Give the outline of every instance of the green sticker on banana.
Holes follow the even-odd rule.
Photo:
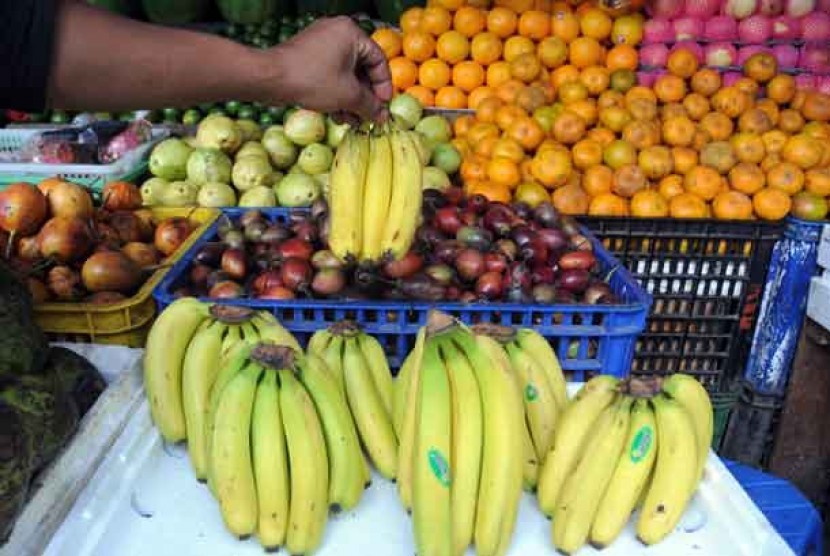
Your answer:
[[[428,451],[428,459],[431,470],[435,476],[444,487],[449,487],[451,483],[450,470],[449,464],[447,460],[439,450],[433,448]]]
[[[653,428],[647,425],[643,425],[636,433],[629,450],[629,455],[630,459],[633,463],[637,463],[646,457],[653,443],[654,434],[652,429]]]
[[[527,401],[532,402],[538,400],[538,391],[536,387],[532,383],[528,383],[525,388],[525,397]]]

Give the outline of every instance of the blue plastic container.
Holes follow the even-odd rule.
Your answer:
[[[619,305],[478,303],[444,303],[385,301],[348,301],[303,299],[283,301],[247,299],[222,300],[222,303],[269,310],[304,344],[315,331],[344,319],[354,320],[381,342],[393,368],[397,368],[414,343],[418,329],[425,325],[429,309],[438,309],[452,315],[469,324],[486,322],[521,327],[531,327],[550,340],[570,380],[581,381],[598,372],[622,377],[628,375],[637,337],[643,331],[652,299],[631,275],[586,229],[582,231],[593,243],[595,255],[604,275],[615,269],[609,280],[612,291],[623,302]],[[221,217],[167,273],[153,293],[161,310],[174,300],[173,292],[182,284],[196,252],[207,242],[216,240]],[[285,221],[290,213],[284,209],[266,209],[261,212],[271,221]],[[238,208],[222,211],[234,221],[244,212]]]

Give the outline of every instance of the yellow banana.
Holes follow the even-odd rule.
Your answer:
[[[179,442],[187,437],[186,425],[182,397],[182,375],[184,359],[191,339],[202,322],[208,318],[208,306],[193,298],[184,297],[173,302],[158,316],[149,333],[146,344],[144,359],[144,385],[153,420],[164,439],[169,442]]]
[[[391,141],[387,132],[371,137],[369,141],[369,151],[363,196],[362,258],[374,261],[379,261],[382,255],[382,241],[393,189],[393,157]]]
[[[184,360],[182,375],[182,397],[188,440],[188,453],[196,478],[203,482],[207,476],[206,422],[209,411],[210,392],[220,367],[223,335],[227,327],[221,321],[205,320],[190,342]]]
[[[698,476],[701,480],[712,441],[713,431],[713,411],[710,398],[705,388],[693,376],[677,373],[664,378],[662,385],[662,390],[681,405],[687,411],[693,422],[697,441],[698,467]]]
[[[256,531],[258,519],[258,501],[251,454],[251,430],[252,412],[258,381],[263,369],[257,365],[250,365],[234,377],[223,390],[217,407],[210,455],[217,497],[224,522],[229,531],[240,538],[245,538]]]
[[[228,325],[226,333],[223,339],[222,350],[222,355],[229,353],[233,348],[235,346],[243,341],[242,328],[240,324],[232,324]]]
[[[560,364],[554,351],[546,339],[533,329],[525,328],[518,330],[516,334],[516,343],[529,355],[534,359],[547,375],[557,403],[557,411],[561,412],[567,407],[568,401],[565,378]]]
[[[476,376],[465,355],[450,341],[439,341],[439,349],[449,378],[452,400],[452,442],[451,465],[452,485],[451,489],[453,554],[463,554],[473,539],[479,485],[483,439],[483,420],[481,399]]]
[[[386,411],[356,337],[345,339],[342,362],[347,401],[362,441],[367,450],[374,465],[384,477],[391,479],[396,478],[398,463],[398,443],[392,426],[391,417]]]
[[[360,132],[353,131],[348,133],[339,147],[334,159],[330,176],[329,207],[330,228],[328,241],[331,251],[342,260],[360,256],[362,252],[362,238],[364,190],[367,171],[369,151],[369,141],[367,135]]]
[[[560,417],[552,448],[545,457],[539,476],[537,495],[540,508],[545,515],[552,516],[557,506],[557,500],[565,483],[580,459],[593,426],[603,410],[611,404],[615,397],[619,379],[606,375],[599,375],[586,383],[577,395],[576,399],[568,406]]]
[[[343,368],[343,358],[344,338],[341,336],[332,336],[331,340],[320,356],[324,361],[329,371],[335,379],[344,396],[346,392]]]
[[[636,527],[637,536],[645,545],[651,545],[660,541],[674,529],[686,507],[693,493],[699,479],[696,440],[694,433],[694,425],[687,411],[677,402],[661,394],[651,399],[657,423],[658,446],[653,478],[649,487]]]
[[[289,502],[290,496],[288,458],[285,443],[285,437],[279,403],[279,388],[277,382],[277,371],[267,369],[257,389],[253,409],[251,429],[251,451],[258,504],[258,517],[257,534],[260,542],[267,551],[277,550],[285,541],[289,516]]]
[[[358,343],[370,370],[377,389],[380,395],[387,413],[391,416],[393,412],[393,381],[392,376],[386,356],[382,347],[376,338],[364,333],[360,333],[357,337]]]
[[[552,443],[558,414],[557,403],[547,376],[537,363],[525,352],[515,344],[510,343],[505,346],[505,350],[510,358],[511,364],[519,379],[527,421],[530,426],[530,431],[538,459],[544,458]]]
[[[601,502],[591,529],[590,540],[594,546],[605,547],[615,540],[627,523],[641,495],[649,482],[657,451],[657,432],[654,414],[647,400],[638,398],[631,409],[631,420],[623,451],[618,461],[610,482]]]
[[[295,337],[271,314],[265,311],[256,313],[251,321],[259,335],[259,341],[267,342],[279,345],[290,347],[296,352],[301,352],[302,349]]]
[[[308,342],[306,352],[315,354],[322,357],[322,354],[330,343],[333,337],[328,328],[318,330],[312,335]]]
[[[250,344],[254,344],[259,343],[260,339],[260,335],[258,331],[255,327],[251,322],[245,322],[240,325],[241,333],[241,342]]]
[[[553,542],[558,550],[571,555],[584,545],[590,532],[601,499],[610,481],[624,446],[630,419],[630,410],[633,399],[624,395],[603,412],[588,441],[582,458],[569,478],[558,499],[552,527]]]
[[[328,493],[329,471],[323,430],[313,402],[305,389],[290,371],[282,370],[278,376],[280,382],[279,401],[289,458],[290,480],[290,497],[289,522],[285,546],[290,554],[306,554],[316,549],[320,544],[328,513]]]
[[[525,491],[535,493],[538,484],[539,462],[530,433],[529,426],[526,422],[522,429],[523,429],[522,439],[523,443],[523,487]]]
[[[398,131],[391,134],[391,141],[393,156],[393,187],[388,214],[384,224],[382,245],[383,255],[389,254],[396,259],[403,257],[408,251],[412,243],[421,214],[422,194],[422,167],[417,148],[410,133]]]
[[[365,484],[364,470],[365,462],[357,433],[346,400],[335,379],[325,368],[325,364],[316,354],[309,354],[297,362],[298,376],[314,402],[321,422],[326,443],[329,465],[329,505],[334,513],[355,507],[361,499]]]
[[[418,556],[449,556],[456,553],[453,549],[453,516],[451,494],[453,480],[451,468],[452,432],[452,400],[450,384],[435,342],[427,342],[423,359],[418,418],[415,435],[415,447],[413,455],[413,508],[412,515]]]
[[[412,507],[412,464],[414,448],[414,439],[417,422],[418,406],[420,395],[420,389],[421,369],[426,341],[426,327],[422,327],[418,333],[414,347],[407,357],[398,379],[400,383],[400,403],[395,412],[399,415],[400,424],[397,487],[400,499],[405,509],[409,512]]]

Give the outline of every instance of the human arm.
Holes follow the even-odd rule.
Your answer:
[[[382,52],[349,18],[335,18],[318,21],[289,41],[267,50],[253,49],[216,36],[152,25],[122,18],[73,0],[59,0],[48,100],[50,106],[68,109],[117,111],[140,108],[153,108],[232,99],[261,102],[272,105],[300,103],[311,109],[357,113],[364,118],[377,117],[392,94],[391,78]]]

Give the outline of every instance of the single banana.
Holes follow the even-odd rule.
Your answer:
[[[297,352],[301,352],[302,348],[296,339],[274,316],[267,312],[262,311],[255,314],[251,321],[259,335],[259,341],[267,342],[279,345],[290,347]]]
[[[320,355],[326,364],[326,367],[335,379],[341,391],[344,395],[346,394],[343,367],[343,358],[344,338],[341,336],[332,336],[331,340],[326,348]]]
[[[552,527],[553,542],[558,550],[571,555],[584,545],[589,535],[598,507],[613,474],[617,463],[623,450],[629,426],[632,398],[624,395],[603,412],[588,441],[582,458],[569,478],[558,499]]]
[[[361,499],[366,479],[364,475],[365,460],[361,448],[359,439],[346,400],[335,379],[325,368],[325,363],[316,355],[311,353],[297,363],[298,375],[313,401],[320,419],[326,443],[329,465],[329,491],[328,498],[330,507],[334,513],[354,508]]]
[[[686,409],[693,422],[697,443],[699,480],[702,479],[705,466],[711,446],[713,433],[713,411],[710,398],[705,388],[693,376],[677,373],[664,378],[662,385],[662,390]]]
[[[450,383],[435,342],[427,342],[423,359],[418,418],[415,435],[415,447],[413,455],[413,508],[412,515],[418,556],[449,556],[457,553],[453,548],[453,530],[454,520],[451,494],[453,481],[451,466],[452,434],[452,399]]]
[[[537,457],[541,460],[547,454],[552,443],[557,419],[558,411],[552,387],[549,382],[547,374],[537,364],[534,359],[516,345],[511,343],[505,346],[505,350],[509,356],[512,368],[520,380],[520,390],[522,394],[525,411]]]
[[[516,342],[526,353],[532,357],[547,374],[557,403],[557,408],[560,413],[568,406],[568,401],[565,378],[561,366],[555,353],[548,341],[536,331],[530,328],[523,328],[516,331]]]
[[[391,134],[391,141],[393,156],[393,187],[388,214],[384,224],[382,247],[384,255],[390,253],[395,259],[399,259],[407,253],[412,243],[421,213],[422,197],[422,164],[412,136],[406,132],[397,131]]]
[[[346,338],[343,353],[343,371],[348,403],[362,441],[367,450],[374,465],[385,478],[392,479],[396,478],[398,463],[398,443],[394,431],[390,416],[386,411],[367,364],[358,344],[357,338]]]
[[[400,385],[400,405],[395,412],[399,414],[400,424],[397,487],[400,500],[407,512],[411,511],[412,505],[412,468],[415,432],[417,424],[418,406],[420,395],[421,368],[426,341],[426,327],[422,327],[418,333],[415,344],[403,366],[407,368],[404,375],[404,368],[397,381],[402,381]]]
[[[228,325],[226,333],[223,339],[222,352],[223,355],[229,353],[235,346],[243,341],[242,330],[242,326],[239,324]]]
[[[481,395],[483,411],[484,439],[478,502],[476,510],[475,543],[478,554],[485,555],[497,554],[499,547],[508,546],[515,523],[514,505],[518,504],[523,478],[523,462],[518,455],[523,453],[522,431],[524,415],[520,394],[507,357],[501,346],[493,339],[482,335],[476,336],[462,329],[453,339],[466,356],[476,375]]]
[[[186,424],[189,457],[197,480],[204,481],[207,476],[206,422],[209,412],[210,392],[220,367],[222,342],[227,326],[219,321],[206,319],[190,342],[184,360],[182,375],[182,397]]]
[[[312,399],[302,385],[290,371],[280,371],[278,376],[280,383],[279,400],[289,458],[290,480],[290,498],[289,523],[285,546],[290,554],[304,554],[315,550],[320,544],[328,513],[328,493],[329,471],[324,433]]]
[[[628,435],[625,442],[623,451],[618,461],[610,482],[600,504],[591,529],[590,542],[597,547],[606,547],[616,539],[628,521],[640,497],[649,483],[657,451],[657,432],[654,414],[647,400],[638,398],[632,407]]]
[[[273,551],[279,548],[285,541],[288,523],[290,494],[288,460],[285,442],[285,437],[279,403],[279,388],[277,382],[277,371],[267,369],[257,389],[253,408],[251,430],[251,449],[258,504],[258,517],[257,534],[262,545],[268,551]]]
[[[331,341],[333,337],[328,328],[318,330],[312,335],[307,344],[307,353],[313,353],[322,357],[322,354]]]
[[[329,240],[330,249],[342,260],[353,257],[360,257],[362,252],[364,190],[368,164],[369,150],[369,141],[366,134],[354,131],[348,133],[337,150],[333,163],[330,177],[329,206],[330,223]]]
[[[452,485],[451,489],[453,554],[463,554],[473,539],[479,485],[483,439],[483,412],[479,388],[475,374],[466,356],[460,352],[453,341],[439,341],[439,350],[449,377],[452,400],[452,442],[451,465]]]
[[[677,402],[661,394],[652,399],[657,425],[658,444],[654,475],[648,490],[636,527],[637,538],[646,545],[651,545],[660,541],[674,529],[685,509],[699,480],[697,447],[692,419],[685,409]]]
[[[382,242],[393,189],[393,157],[391,141],[387,132],[370,137],[369,144],[369,151],[363,196],[362,258],[374,261],[380,261],[382,254]]]
[[[393,383],[392,374],[385,354],[383,348],[376,338],[364,333],[362,333],[357,336],[358,343],[370,370],[375,384],[383,402],[385,408],[391,419],[393,411]]]
[[[250,322],[245,322],[240,325],[241,333],[241,341],[244,343],[255,344],[260,342],[260,336],[258,331],[254,325]]]
[[[522,427],[523,431],[522,437],[523,443],[523,487],[525,491],[532,493],[536,492],[538,482],[539,464],[539,460],[530,434],[529,425],[525,421],[525,426]]]
[[[217,497],[224,522],[229,531],[240,538],[245,538],[256,531],[258,519],[258,501],[251,452],[251,427],[253,407],[258,380],[262,372],[262,366],[250,365],[232,379],[222,392],[217,408],[210,455]]]
[[[144,357],[144,385],[153,420],[164,439],[169,442],[176,442],[186,439],[187,433],[182,397],[182,374],[185,355],[191,340],[202,322],[208,318],[208,306],[193,298],[185,297],[172,302],[158,317],[150,330],[147,340]]]
[[[557,506],[557,500],[565,483],[582,456],[588,438],[599,416],[614,400],[619,380],[609,375],[599,375],[588,381],[560,417],[552,448],[545,457],[539,476],[537,495],[540,508],[545,515],[552,516]]]

